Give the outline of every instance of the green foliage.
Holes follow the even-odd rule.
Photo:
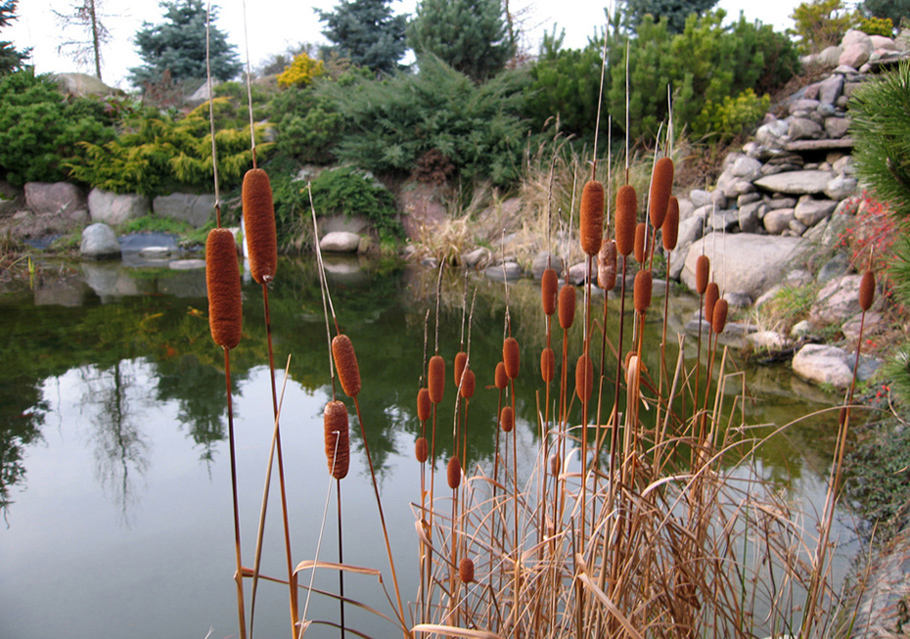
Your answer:
[[[248,125],[249,121],[247,85],[243,82],[231,81],[212,85],[215,98],[228,98],[230,108],[222,107],[216,115],[218,127],[239,128]],[[250,86],[252,97],[254,122],[270,120],[271,102],[279,92],[275,84],[254,82]],[[227,117],[230,112],[234,117]]]
[[[21,69],[25,60],[29,58],[31,49],[18,50],[14,47],[12,42],[6,41],[0,41],[0,76],[8,74]],[[17,4],[17,0],[0,0],[0,28],[6,27],[18,17],[15,12]]]
[[[696,121],[694,129],[716,137],[723,142],[729,141],[761,120],[770,107],[771,100],[769,95],[757,96],[751,87],[734,97],[725,96],[720,104],[709,101],[705,104]]]
[[[207,102],[176,122],[166,115],[155,111],[147,112],[127,124],[126,133],[104,145],[84,143],[87,157],[84,163],[72,166],[73,175],[88,184],[118,193],[138,193],[149,196],[169,193],[179,188],[186,188],[210,191],[213,187],[212,146]],[[218,126],[218,113],[233,109],[226,98],[215,98],[216,132],[215,139],[218,152],[220,185],[226,189],[239,186],[244,173],[252,166],[249,126],[243,129],[227,129]],[[261,158],[269,151],[270,144],[257,145],[257,154]],[[257,136],[262,136],[264,125],[257,125]]]
[[[431,150],[436,150],[451,161],[461,178],[470,181],[475,179],[486,180],[496,185],[508,184],[517,178],[526,127],[519,116],[527,79],[519,73],[502,73],[484,84],[476,85],[470,79],[434,57],[423,59],[418,75],[400,74],[381,82],[359,82],[353,86],[323,83],[322,88],[333,100],[344,121],[344,130],[336,152],[338,158],[379,174],[409,175],[418,160]]]
[[[421,0],[416,9],[416,14],[408,28],[408,42],[415,52],[421,65],[429,54],[437,57],[456,70],[479,82],[490,78],[503,69],[508,61],[515,53],[516,43],[500,0]]]
[[[206,6],[202,0],[175,0],[162,2],[161,6],[165,11],[163,24],[154,25],[147,23],[136,33],[135,42],[144,65],[130,69],[130,79],[134,86],[144,89],[147,84],[158,82],[167,71],[174,82],[206,78],[206,30],[207,16]],[[209,42],[212,76],[220,80],[228,80],[236,76],[242,69],[235,46],[228,43],[225,33],[215,26],[217,11],[213,6]]]
[[[903,22],[910,17],[910,0],[863,0],[860,6],[864,13],[872,17],[886,19],[890,19],[893,26],[901,27]],[[891,33],[881,35],[891,35]]]
[[[323,75],[325,71],[323,62],[312,58],[304,52],[296,56],[291,64],[277,77],[277,81],[280,87],[287,88],[292,86],[299,87],[305,87],[312,83],[315,79]]]
[[[863,32],[869,35],[879,35],[887,37],[892,37],[894,32],[894,24],[890,18],[880,18],[873,16],[868,18],[864,17],[860,18],[858,28]]]
[[[798,37],[800,49],[805,52],[812,53],[820,51],[827,47],[839,44],[846,31],[857,24],[858,14],[854,11],[848,11],[844,0],[813,0],[799,5],[790,16],[795,21],[794,34]]]
[[[19,187],[30,181],[54,182],[66,179],[68,175],[67,165],[82,163],[85,153],[79,144],[84,141],[101,145],[114,137],[114,130],[103,102],[86,98],[67,98],[58,89],[55,81],[46,75],[35,75],[32,67],[0,77],[0,168],[9,182]]]
[[[704,15],[708,12],[717,4],[718,0],[627,0],[624,8],[626,24],[634,29],[638,27],[646,15],[651,15],[655,23],[665,18],[669,32],[675,34],[684,32],[688,17],[693,14],[700,16]]]
[[[405,32],[408,18],[403,15],[393,16],[390,6],[390,0],[341,0],[336,9],[330,12],[316,10],[319,20],[327,25],[322,33],[334,44],[335,49],[339,55],[349,59],[355,65],[368,68],[377,73],[389,73],[398,68],[398,62],[403,56],[407,47]]]

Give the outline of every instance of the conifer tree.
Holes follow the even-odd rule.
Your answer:
[[[627,0],[625,9],[628,26],[634,30],[639,25],[646,14],[652,15],[655,23],[666,17],[668,32],[672,34],[683,33],[688,16],[694,13],[701,16],[708,12],[717,4],[718,0]]]
[[[6,41],[0,41],[0,75],[4,75],[17,70],[22,67],[23,62],[30,57],[30,49],[18,50],[14,47],[12,42]],[[17,0],[0,0],[0,28],[6,27],[18,17],[15,12],[17,4]]]
[[[403,15],[394,16],[389,5],[391,0],[342,0],[335,10],[330,12],[316,10],[319,18],[326,26],[322,33],[332,42],[337,53],[359,66],[368,68],[378,73],[390,73],[396,69],[407,48],[406,35],[407,16]]]

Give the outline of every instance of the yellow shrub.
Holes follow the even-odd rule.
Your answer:
[[[293,61],[277,78],[279,86],[286,88],[294,86],[301,87],[307,86],[315,79],[321,76],[325,73],[323,62],[310,58],[305,52],[295,56]]]

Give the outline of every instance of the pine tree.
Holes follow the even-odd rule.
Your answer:
[[[656,23],[665,18],[667,22],[668,32],[672,34],[683,33],[688,16],[694,13],[701,16],[708,12],[717,4],[718,0],[627,0],[625,10],[628,27],[635,30],[646,14],[652,15]]]
[[[202,0],[175,0],[161,3],[165,11],[163,23],[156,25],[145,23],[135,36],[135,41],[145,65],[130,69],[130,80],[136,87],[143,87],[148,84],[159,82],[167,73],[174,82],[206,78],[206,7]],[[210,36],[211,68],[213,77],[222,80],[228,80],[236,76],[242,69],[235,46],[228,43],[226,35],[214,25],[218,12],[213,6],[211,19],[212,25]]]
[[[25,60],[29,58],[31,49],[18,50],[13,46],[12,42],[6,41],[0,41],[0,75],[8,74],[21,68]],[[0,28],[6,27],[18,17],[15,12],[17,4],[17,0],[0,0]]]
[[[410,44],[419,57],[425,54],[435,55],[453,68],[477,81],[486,80],[504,68],[516,49],[515,36],[510,34],[508,17],[500,0],[423,0],[417,5],[416,16],[409,26],[408,37]]]
[[[322,33],[334,44],[334,48],[340,56],[350,59],[356,65],[368,68],[378,73],[389,73],[398,68],[398,62],[403,56],[407,47],[405,32],[407,23],[407,16],[403,15],[394,16],[389,6],[390,0],[342,0],[335,10],[330,12],[316,10],[320,20],[327,25]]]
[[[878,18],[890,18],[894,26],[900,28],[902,20],[910,20],[910,0],[865,0],[860,4],[865,13]]]

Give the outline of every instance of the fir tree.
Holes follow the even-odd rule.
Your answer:
[[[316,10],[319,18],[326,26],[322,33],[332,42],[337,53],[359,66],[368,68],[378,73],[389,73],[396,69],[407,48],[405,32],[408,18],[404,15],[393,16],[389,5],[391,0],[342,0],[335,10],[330,12]]]
[[[18,50],[13,46],[12,42],[6,41],[0,41],[0,75],[8,74],[21,68],[25,60],[29,58],[31,49]],[[0,28],[6,27],[18,17],[15,12],[17,4],[17,0],[0,0]]]

